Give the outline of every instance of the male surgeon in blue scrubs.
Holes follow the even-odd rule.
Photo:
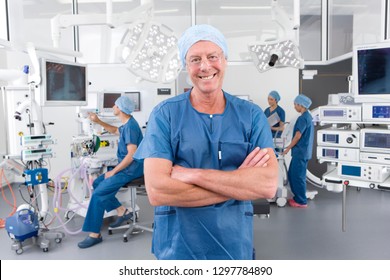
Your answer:
[[[149,120],[145,136],[134,157],[139,160],[144,159],[144,170],[146,187],[150,203],[155,206],[154,227],[152,251],[158,259],[202,259],[253,259],[253,208],[251,200],[274,197],[277,186],[278,169],[272,141],[271,130],[263,111],[255,104],[235,97],[222,90],[223,81],[228,55],[226,40],[219,30],[209,25],[195,25],[186,30],[178,42],[181,59],[194,86],[189,91],[164,101],[154,108]]]
[[[298,118],[294,126],[293,133],[293,137],[290,143],[283,153],[285,155],[292,149],[292,156],[288,172],[288,178],[292,192],[295,197],[288,199],[288,202],[291,207],[300,208],[307,208],[306,185],[306,172],[309,159],[311,159],[312,155],[314,128],[311,115],[308,110],[312,102],[310,98],[300,93],[294,100],[294,106],[297,112],[301,114]]]

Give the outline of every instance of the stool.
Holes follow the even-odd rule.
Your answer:
[[[252,201],[253,207],[254,215],[260,217],[269,218],[270,214],[270,204],[268,200],[266,199],[258,199]]]
[[[132,232],[138,229],[144,231],[153,232],[153,229],[144,225],[149,224],[151,223],[137,223],[138,217],[136,209],[136,203],[137,189],[142,188],[144,185],[144,176],[137,178],[128,183],[124,186],[121,188],[130,188],[130,194],[131,202],[130,203],[133,215],[132,221],[130,224],[122,225],[118,227],[114,228],[109,227],[108,230],[108,234],[111,235],[113,230],[126,229],[125,233],[123,235],[123,241],[126,242],[128,241],[128,235],[132,234]]]

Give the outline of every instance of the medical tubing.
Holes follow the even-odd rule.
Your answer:
[[[80,227],[80,229],[76,231],[72,231],[68,229],[59,214],[58,208],[59,209],[65,210],[61,208],[63,207],[57,207],[59,203],[60,205],[61,199],[61,181],[60,181],[63,174],[70,171],[71,169],[72,168],[65,170],[58,175],[55,180],[54,185],[53,205],[54,209],[54,213],[60,223],[62,227],[68,234],[73,235],[80,233],[82,231]]]
[[[84,182],[87,175],[85,165],[83,162],[76,170],[69,179],[68,182],[69,185],[73,180],[75,178],[73,177],[80,173],[82,175],[80,176],[83,180],[83,182]],[[60,208],[63,210],[76,210],[80,208],[80,207],[85,208],[87,208],[80,202],[77,199],[73,194],[71,189],[73,188],[68,187],[68,191],[69,195],[78,206],[79,204],[79,207],[78,208],[70,209]],[[74,170],[71,168],[69,168],[58,175],[55,180],[55,185],[61,184],[59,182],[64,173]],[[89,185],[87,185],[89,191],[91,194],[91,191]]]
[[[2,167],[0,170],[0,186],[2,194],[3,197],[7,204],[8,204],[12,207],[12,211],[8,214],[8,217],[12,216],[16,211],[16,197],[10,184],[4,172],[4,170]],[[11,205],[11,204],[6,197],[4,191],[4,187],[2,187],[2,178],[4,177],[7,184],[10,190],[13,200],[13,205]],[[5,220],[0,218],[0,228],[4,228],[5,226]]]
[[[13,210],[9,215],[9,216],[13,215],[16,211],[16,197],[13,191],[12,187],[9,182],[4,172],[4,171],[3,167],[0,171],[0,183],[2,195],[7,204],[13,208]],[[9,202],[5,195],[4,191],[4,187],[2,187],[2,182],[3,176],[10,190],[13,200],[13,205]]]
[[[71,191],[71,188],[68,188],[68,193],[75,203],[79,205],[79,207],[74,209],[72,209],[62,208],[60,205],[61,192],[60,191],[57,193],[58,190],[61,190],[61,179],[65,173],[72,171],[72,168],[69,168],[60,173],[55,179],[54,181],[55,189],[55,193],[53,197],[53,206],[56,208],[63,210],[76,210],[83,206],[73,195]],[[73,180],[74,176],[79,170],[82,167],[80,166],[76,171],[70,178],[68,181],[68,184]],[[56,199],[56,200],[54,199],[55,197]]]

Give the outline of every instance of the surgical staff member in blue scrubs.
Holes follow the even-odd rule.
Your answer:
[[[269,107],[265,109],[264,113],[267,118],[271,116],[276,114],[278,116],[279,120],[277,123],[272,126],[271,125],[272,135],[275,139],[275,137],[280,138],[282,132],[284,128],[285,118],[285,112],[283,108],[278,104],[281,98],[278,92],[276,91],[271,91],[268,96],[268,101]]]
[[[278,171],[277,162],[273,149],[271,131],[263,111],[255,104],[235,97],[222,90],[222,86],[228,55],[226,40],[220,31],[209,25],[195,25],[186,30],[178,42],[181,59],[187,70],[193,84],[193,88],[182,94],[164,101],[154,108],[149,119],[145,137],[134,157],[138,159],[144,159],[145,182],[150,203],[155,206],[152,251],[158,259],[253,259],[253,208],[251,200],[262,198],[273,198],[276,192]]]
[[[130,181],[143,175],[143,162],[133,161],[133,156],[136,150],[143,138],[142,132],[138,123],[131,114],[134,110],[134,102],[129,98],[125,96],[121,96],[115,102],[113,107],[114,115],[118,117],[122,124],[118,127],[108,124],[99,119],[97,115],[93,113],[90,114],[90,119],[96,123],[104,127],[105,130],[113,134],[119,134],[117,153],[118,163],[113,169],[101,175],[93,181],[93,187],[94,190],[92,195],[82,229],[85,232],[90,232],[88,236],[82,241],[78,243],[78,248],[88,248],[102,242],[102,238],[100,231],[102,224],[105,210],[106,212],[116,209],[118,216],[117,220],[109,226],[114,227],[118,227],[126,221],[132,219],[132,213],[121,204],[115,196],[119,189]]]
[[[288,202],[291,207],[302,208],[307,208],[306,185],[306,171],[308,162],[312,155],[314,128],[311,115],[308,110],[312,102],[310,98],[300,93],[294,100],[294,104],[295,110],[301,114],[298,118],[294,126],[293,133],[293,137],[291,142],[282,154],[286,155],[292,149],[292,156],[288,172],[288,178],[293,195],[293,198],[288,199]]]

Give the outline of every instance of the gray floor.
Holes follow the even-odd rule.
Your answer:
[[[267,219],[254,218],[254,227],[256,255],[256,259],[271,260],[366,260],[390,259],[390,244],[389,240],[390,228],[390,192],[363,189],[359,191],[353,187],[347,191],[347,217],[346,232],[342,232],[342,193],[332,193],[322,189],[317,189],[319,193],[314,200],[310,200],[308,209],[297,209],[289,207],[279,208],[275,205],[271,204],[271,216]],[[143,260],[154,260],[154,256],[150,253],[151,233],[144,232],[131,236],[127,243],[123,242],[122,233],[116,232],[112,235],[107,234],[107,225],[113,218],[107,218],[104,223],[103,238],[103,243],[84,250],[78,248],[76,243],[84,238],[85,234],[71,235],[67,234],[60,244],[52,242],[48,252],[43,252],[37,245],[25,246],[23,254],[17,255],[11,248],[12,242],[5,229],[0,229],[0,259],[5,260],[74,260],[78,259],[93,260],[101,259],[110,260],[126,260],[130,259]],[[152,209],[145,196],[138,196],[137,202],[141,209],[140,214],[140,221],[147,221],[152,220]],[[1,197],[0,208],[0,217],[4,219],[11,210]],[[69,225],[73,230],[82,226],[83,218],[77,217]],[[9,189],[5,188],[6,194]]]

